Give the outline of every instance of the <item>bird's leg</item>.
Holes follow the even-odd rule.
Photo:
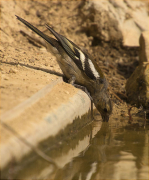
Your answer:
[[[94,119],[93,112],[93,100],[91,100],[91,119]]]
[[[73,86],[76,79],[75,75],[74,77],[73,75],[68,81],[68,83],[72,84]]]
[[[91,101],[93,100],[91,96],[90,95],[90,94],[87,89],[86,87],[76,84],[75,85],[75,80],[76,80],[75,76],[72,76],[68,81],[69,83],[73,85],[73,86],[82,90],[88,95]]]
[[[86,87],[75,84],[73,85],[77,88],[78,88],[82,89],[89,97],[91,101],[91,119],[94,119],[93,112],[93,99],[90,95],[90,94],[87,89]]]
[[[68,81],[69,83],[73,85],[73,86],[82,90],[88,95],[91,101],[91,119],[93,119],[93,99],[90,95],[90,94],[87,89],[86,87],[76,84],[75,85],[75,80],[76,80],[75,76],[72,76]]]

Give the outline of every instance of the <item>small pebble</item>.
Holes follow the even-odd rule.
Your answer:
[[[69,92],[67,91],[64,92],[67,94],[69,94]]]
[[[16,70],[15,70],[11,68],[10,67],[9,73],[16,73]]]
[[[29,59],[30,64],[31,63],[34,63],[36,61],[32,59]]]
[[[125,113],[124,115],[122,112],[121,116],[124,117],[128,117],[129,115]]]

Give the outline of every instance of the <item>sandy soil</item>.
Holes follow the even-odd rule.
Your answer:
[[[110,43],[106,43],[102,42],[101,44],[92,46],[92,37],[88,37],[86,33],[81,31],[81,26],[78,14],[78,9],[79,1],[70,2],[68,1],[61,2],[53,1],[55,2],[47,1],[15,1],[13,0],[9,1],[1,1],[1,35],[0,58],[1,65],[0,69],[1,73],[1,99],[0,110],[2,114],[17,105],[54,80],[62,73],[54,57],[41,45],[32,40],[19,31],[30,32],[25,26],[16,19],[15,14],[25,19],[30,22],[42,31],[48,33],[44,25],[47,23],[55,28],[55,30],[69,38],[79,46],[84,46],[93,56],[105,74],[109,82],[111,90],[123,100],[126,101],[125,88],[126,78],[128,78],[138,64],[138,48],[126,48],[119,46],[116,47]],[[115,110],[116,113],[120,114],[124,108],[127,112],[127,107],[126,103],[122,103],[111,93],[112,100],[116,106],[115,107],[119,106],[120,110]],[[68,88],[67,84],[63,83],[63,88],[70,93],[74,89]],[[51,103],[55,101],[54,96],[50,98]],[[67,97],[69,93],[65,93],[61,96]]]

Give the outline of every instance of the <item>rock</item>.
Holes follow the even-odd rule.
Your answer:
[[[139,62],[139,65],[135,70],[126,83],[126,92],[128,97],[128,101],[132,104],[136,104],[138,106],[143,105],[143,107],[148,108],[149,108],[149,35],[149,31],[146,31],[141,34],[139,42],[140,42]]]
[[[143,65],[139,65],[131,76],[127,81],[126,86],[126,91],[128,98],[128,102],[130,102],[132,104],[136,104],[138,106],[143,105],[145,107],[149,106],[149,64],[141,64]]]
[[[136,25],[133,19],[129,19],[126,21],[122,24],[121,23],[121,28],[123,36],[123,45],[126,46],[139,46],[139,37],[141,33],[140,29],[137,27],[136,26]]]
[[[142,31],[147,30],[148,30],[149,20],[148,11],[146,2],[135,1],[125,0],[102,0],[98,1],[88,1],[85,3],[83,3],[80,9],[79,15],[82,20],[82,30],[86,31],[89,35],[104,41],[118,41],[122,42],[124,46],[139,46],[139,38]]]
[[[49,63],[45,62],[45,66],[48,66],[48,64]]]
[[[9,73],[16,73],[17,71],[15,69],[11,68],[10,67]]]
[[[149,62],[149,31],[146,31],[142,33],[139,40],[140,46],[139,61],[141,63],[145,62]]]

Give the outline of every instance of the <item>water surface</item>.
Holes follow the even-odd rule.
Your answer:
[[[128,119],[121,117],[122,118],[113,119],[106,123],[99,121],[95,121],[89,124],[78,131],[72,130],[77,132],[75,133],[68,133],[67,138],[63,139],[63,137],[55,144],[47,144],[48,142],[42,146],[43,151],[49,156],[51,157],[56,164],[56,167],[55,167],[39,157],[33,154],[23,160],[22,164],[12,164],[12,168],[8,169],[4,176],[9,175],[7,178],[16,179],[34,179],[77,180],[87,180],[120,179],[144,179],[144,180],[149,178],[148,153],[148,128],[149,124],[148,123],[144,129],[143,123],[143,119],[136,119],[132,123],[128,123]]]

